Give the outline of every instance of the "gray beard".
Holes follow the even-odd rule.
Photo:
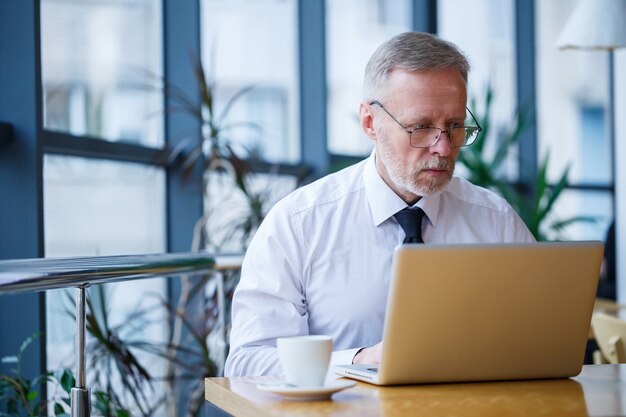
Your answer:
[[[428,181],[418,180],[417,176],[422,170],[435,168],[454,169],[454,161],[448,158],[434,157],[420,162],[411,173],[403,175],[398,174],[396,168],[399,168],[400,162],[387,146],[383,146],[381,150],[381,162],[385,167],[388,175],[395,185],[403,192],[408,192],[418,196],[429,196],[438,194],[444,191],[451,179],[449,176],[443,179],[437,178],[433,178]]]

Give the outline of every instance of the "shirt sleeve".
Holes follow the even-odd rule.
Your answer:
[[[332,371],[333,366],[338,365],[352,365],[354,358],[358,352],[363,348],[361,347],[356,348],[338,351],[334,351],[331,356],[330,365],[330,371]]]
[[[504,240],[505,242],[530,243],[536,242],[536,240],[524,222],[515,210],[510,206],[509,207],[511,214],[509,227],[505,229],[509,232],[509,236],[505,237]]]
[[[289,205],[283,200],[272,208],[256,233],[246,253],[242,266],[241,278],[233,297],[232,308],[232,327],[230,335],[230,350],[225,367],[225,376],[278,375],[282,373],[276,346],[276,338],[309,334],[309,318],[304,275],[308,266],[302,261],[305,242],[301,224],[296,215],[289,210]],[[329,369],[331,375],[333,365],[351,364],[360,346],[352,349],[339,350],[332,353]]]
[[[225,367],[225,376],[264,375],[281,374],[275,338],[308,334],[308,315],[302,280],[301,250],[298,229],[283,200],[272,208],[256,233],[248,249],[243,261],[240,281],[234,294],[232,306],[232,328],[230,336],[231,349]]]

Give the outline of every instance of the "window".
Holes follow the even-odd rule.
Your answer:
[[[328,107],[327,105],[328,135],[328,149],[330,153],[353,156],[366,156],[373,147],[371,140],[362,132],[359,121],[359,104],[362,100],[362,85],[365,67],[371,55],[380,44],[397,34],[411,30],[412,26],[412,15],[411,0],[326,0],[326,46]]]
[[[165,174],[163,169],[137,164],[50,155],[44,158],[44,217],[45,251],[47,257],[114,255],[148,253],[159,253],[165,251]]]
[[[606,123],[605,111],[604,107],[595,105],[589,106],[580,106],[579,123],[578,129],[580,133],[575,146],[580,149],[584,149],[584,164],[580,164],[579,171],[573,174],[580,178],[583,182],[599,184],[609,184],[612,180],[611,164],[607,164],[606,161],[611,161],[612,157],[610,152],[611,146],[607,141],[609,140]],[[583,159],[582,154],[579,158]]]
[[[209,251],[232,253],[240,253],[246,249],[252,236],[249,228],[255,231],[258,226],[259,214],[263,217],[276,202],[295,189],[297,185],[297,177],[289,175],[281,175],[274,173],[266,174],[257,172],[247,176],[247,188],[254,196],[258,196],[258,207],[249,200],[234,183],[231,177],[217,174],[210,175],[207,184],[210,190],[210,195],[206,195],[204,203],[205,212],[209,214],[209,219],[205,227],[206,235],[206,246]],[[255,210],[259,210],[258,214]]]
[[[479,117],[488,117],[490,122],[490,134],[486,139],[487,147],[493,149],[495,142],[511,129],[516,110],[515,37],[515,28],[513,15],[514,5],[513,0],[483,0],[468,2],[461,0],[438,0],[438,29],[441,37],[454,43],[466,54],[471,66],[468,89],[468,106]],[[516,155],[510,154],[503,174],[511,181],[517,180],[517,165]],[[489,87],[493,93],[493,101],[488,115],[485,115],[485,97]]]
[[[548,178],[553,184],[569,166],[569,183],[577,187],[566,192],[554,209],[559,218],[592,214],[597,221],[577,225],[568,229],[566,237],[570,239],[603,239],[613,217],[612,164],[612,145],[608,136],[607,117],[609,76],[608,53],[600,51],[572,50],[557,50],[556,40],[577,3],[561,1],[557,2],[536,2],[537,94],[537,124],[539,157],[542,161],[549,154]]]
[[[101,0],[41,0],[41,56],[44,112],[43,112],[44,128],[49,130],[116,141],[122,141],[156,147],[163,144],[162,96],[157,87],[163,64],[161,42],[161,0],[122,0],[113,2]]]
[[[215,98],[216,114],[221,114],[229,99],[244,88],[252,88],[239,97],[229,113],[227,123],[235,126],[227,132],[230,140],[236,145],[240,157],[253,155],[270,162],[296,163],[300,161],[299,119],[297,65],[296,0],[203,0],[201,25],[202,57],[207,77],[215,82]]]
[[[152,148],[161,148],[164,143],[164,100],[160,86],[163,63],[162,20],[162,2],[158,0],[42,0],[41,5],[41,43],[44,165],[43,170],[43,196],[44,244],[46,257],[156,253],[166,251],[166,172],[151,159]],[[75,321],[65,310],[73,311],[73,291],[57,290],[46,293],[46,352],[48,368],[73,367]],[[128,325],[127,318],[137,308],[157,307],[161,301],[147,293],[166,296],[165,279],[159,278],[93,287],[88,292],[101,291],[108,300],[106,307],[110,326]],[[121,337],[165,342],[167,334],[165,310],[152,308],[146,319],[153,324],[119,333]],[[165,363],[150,357],[154,374],[163,374]],[[142,163],[121,162],[127,158],[126,151],[134,153],[132,159]],[[146,356],[143,352],[132,352],[145,364]],[[119,382],[119,376],[113,372],[110,380]],[[101,299],[92,297],[96,308]],[[69,155],[90,155],[85,158]]]
[[[566,189],[558,199],[552,212],[548,224],[552,221],[561,221],[578,216],[586,216],[596,221],[589,221],[577,222],[566,228],[560,236],[553,235],[552,237],[559,238],[566,240],[594,240],[605,241],[606,235],[610,221],[609,213],[612,213],[613,198],[612,194],[604,191],[592,190]]]
[[[165,252],[165,170],[137,164],[61,156],[46,156],[44,163],[44,210],[45,252],[47,257],[124,255]],[[166,287],[164,278],[146,279],[91,287],[89,291],[95,304],[99,303],[99,297],[93,296],[94,288],[105,293],[109,325],[113,328],[119,327],[138,307],[151,309],[147,317],[151,324],[121,335],[131,340],[148,340],[164,343],[167,336],[165,310],[158,307],[160,302],[155,295],[165,297]],[[61,289],[46,292],[46,339],[48,369],[54,370],[74,366],[74,319],[67,311],[73,312],[74,291]],[[162,374],[166,362],[156,360],[151,356],[151,374]],[[140,361],[146,355],[141,352],[135,352]]]

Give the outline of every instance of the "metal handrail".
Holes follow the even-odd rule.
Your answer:
[[[0,261],[0,294],[39,291],[71,287],[76,287],[76,328],[77,372],[76,385],[71,391],[70,396],[72,417],[90,417],[90,390],[86,385],[85,376],[86,288],[91,285],[148,278],[159,276],[176,276],[184,274],[195,274],[241,268],[242,255],[221,255],[182,253],[180,254],[162,254],[65,258],[46,258]]]
[[[242,256],[237,254],[219,255],[188,253],[162,254],[64,258],[43,258],[0,261],[0,294],[39,291],[62,288],[148,278],[148,277],[187,274],[194,274],[214,270],[238,269],[241,264]]]

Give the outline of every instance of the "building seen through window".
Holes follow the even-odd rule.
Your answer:
[[[326,0],[326,63],[327,85],[327,140],[329,153],[356,156],[365,156],[370,153],[373,145],[370,139],[362,132],[359,121],[359,104],[362,100],[362,87],[364,70],[370,56],[380,44],[394,35],[412,29],[412,11],[411,2],[407,0]]]
[[[241,156],[256,156],[270,162],[296,163],[300,161],[297,49],[297,2],[293,0],[201,0],[201,33],[202,59],[207,77],[214,83],[216,115],[221,114],[233,96],[246,89],[234,102],[225,121],[228,128],[225,134]]]
[[[124,141],[157,147],[163,144],[162,94],[154,85],[162,73],[161,23],[162,19],[160,0],[126,0],[117,2],[65,0],[42,0],[41,5],[41,51],[44,116],[44,129],[114,141]]]

